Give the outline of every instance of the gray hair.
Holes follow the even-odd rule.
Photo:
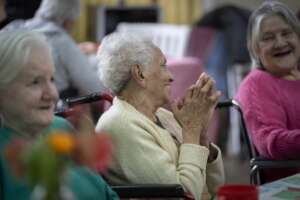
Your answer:
[[[19,73],[25,66],[29,61],[31,55],[32,49],[38,47],[42,46],[50,50],[45,37],[40,33],[31,30],[19,29],[18,30],[2,31],[0,33],[0,89],[5,87],[15,79]]]
[[[64,21],[69,20],[70,20],[74,21],[78,19],[80,14],[80,0],[43,0],[35,15],[35,17],[37,17],[42,18],[42,19],[51,21],[57,24],[62,25]]]
[[[264,2],[259,8],[258,8],[254,11],[250,17],[248,25],[247,36],[247,45],[248,49],[251,59],[252,63],[252,67],[256,67],[263,68],[262,64],[259,58],[259,56],[257,52],[258,48],[258,44],[260,35],[261,23],[265,18],[276,15],[281,17],[289,24],[299,37],[300,37],[300,25],[298,20],[295,14],[284,4],[276,1],[270,1],[272,0]]]
[[[106,87],[112,90],[115,94],[119,94],[124,88],[128,82],[131,78],[131,67],[137,64],[141,66],[142,70],[147,70],[151,65],[154,59],[154,50],[156,47],[151,41],[150,39],[126,32],[122,33],[116,32],[107,36],[102,40],[101,45],[99,49],[97,54],[98,66],[98,73],[101,80]]]

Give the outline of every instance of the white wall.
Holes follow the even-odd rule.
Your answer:
[[[259,6],[265,0],[202,0],[205,11],[206,12],[216,7],[216,6],[220,6],[228,3],[236,5],[250,9],[253,9]],[[290,8],[296,12],[300,10],[300,0],[278,0],[288,5]]]

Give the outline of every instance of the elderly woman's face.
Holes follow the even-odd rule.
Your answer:
[[[262,20],[261,24],[260,35],[258,45],[258,54],[261,62],[266,70],[273,74],[278,75],[283,75],[287,73],[293,69],[297,67],[299,59],[300,53],[300,42],[299,37],[289,24],[280,16],[271,16]]]
[[[1,113],[6,121],[9,125],[15,125],[23,127],[30,126],[35,126],[44,128],[49,125],[53,120],[53,113],[56,101],[57,101],[58,95],[56,88],[53,81],[54,67],[49,52],[45,47],[34,48],[33,50],[28,63],[23,68],[12,82],[5,88],[1,91],[0,104]]]
[[[147,90],[148,97],[153,99],[153,101],[157,102],[157,105],[161,105],[160,106],[169,102],[171,98],[171,84],[173,80],[173,77],[170,72],[167,68],[166,63],[166,59],[159,48],[155,48],[155,55],[152,66],[142,74],[147,82],[146,90]]]

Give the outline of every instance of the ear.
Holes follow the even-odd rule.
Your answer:
[[[145,79],[143,73],[143,72],[140,65],[136,64],[132,66],[131,71],[132,78],[140,85],[143,86],[145,86]]]

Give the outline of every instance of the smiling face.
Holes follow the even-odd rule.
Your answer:
[[[18,131],[24,131],[24,133],[30,132],[32,130],[41,130],[50,125],[53,120],[53,113],[56,101],[57,101],[58,95],[56,88],[53,81],[54,68],[48,48],[42,47],[37,47],[33,49],[29,58],[29,62],[23,67],[15,79],[6,87],[1,90],[0,103],[0,109],[6,125]]]
[[[167,68],[166,63],[166,59],[165,57],[159,48],[155,47],[154,52],[154,57],[152,66],[147,70],[143,73],[146,83],[146,91],[148,98],[151,98],[154,103],[155,101],[157,106],[161,106],[167,103],[171,100],[171,84],[173,80],[173,76]]]
[[[289,74],[290,71],[297,68],[299,60],[300,52],[300,42],[299,37],[289,24],[281,17],[277,15],[273,15],[262,20],[261,24],[260,35],[258,43],[258,52],[259,58],[262,64],[266,70],[272,74],[279,76],[283,76]]]

